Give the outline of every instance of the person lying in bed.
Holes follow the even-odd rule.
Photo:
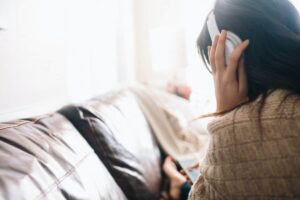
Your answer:
[[[217,0],[214,9],[210,14],[197,41],[197,45],[202,58],[213,75],[215,87],[215,94],[217,105],[216,113],[210,115],[215,117],[208,127],[210,136],[209,147],[205,158],[199,167],[201,174],[192,187],[189,196],[190,200],[204,199],[300,199],[300,81],[300,20],[298,10],[287,0]],[[180,194],[177,189],[177,193],[173,198],[178,199]],[[169,175],[172,183],[174,176]],[[181,185],[186,184],[186,179]],[[221,29],[221,33],[216,33]]]

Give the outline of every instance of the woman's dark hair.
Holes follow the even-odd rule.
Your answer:
[[[242,40],[249,39],[251,43],[245,52],[244,56],[246,71],[248,79],[248,97],[250,101],[256,100],[258,96],[262,95],[266,98],[268,91],[273,91],[277,89],[284,89],[296,94],[300,95],[300,23],[299,14],[296,8],[287,0],[216,0],[214,11],[217,23],[220,30],[226,30],[231,31],[238,35]],[[212,42],[209,35],[206,22],[197,41],[197,45],[200,55],[208,67],[208,57],[207,48]]]

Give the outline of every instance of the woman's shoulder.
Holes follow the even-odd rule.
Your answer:
[[[228,113],[221,116],[217,117],[211,121],[208,125],[208,130],[212,133],[222,128],[236,126],[240,125],[252,127],[258,122],[262,124],[268,120],[268,124],[277,124],[283,121],[298,121],[300,124],[300,96],[285,90],[276,90],[270,93],[269,93],[264,102],[260,96],[257,100],[250,103],[240,107]]]

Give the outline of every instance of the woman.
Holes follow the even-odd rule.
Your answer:
[[[217,108],[214,119],[208,126],[211,137],[208,151],[204,160],[200,165],[201,175],[192,187],[189,199],[300,199],[300,79],[300,23],[299,14],[294,6],[287,0],[217,0],[213,11],[218,28],[223,31],[212,40],[206,23],[197,42],[198,49],[204,61],[212,73],[214,79]],[[235,33],[243,42],[236,47],[227,60],[225,48],[228,31]]]

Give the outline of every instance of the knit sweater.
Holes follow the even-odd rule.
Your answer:
[[[189,196],[191,200],[206,199],[228,199],[232,200],[239,199],[247,200],[272,199],[300,199],[300,101],[300,97],[296,95],[287,96],[288,92],[281,90],[277,90],[269,95],[259,115],[260,99],[213,120],[208,126],[210,137],[209,147],[204,160],[200,165],[201,175],[193,186]]]

